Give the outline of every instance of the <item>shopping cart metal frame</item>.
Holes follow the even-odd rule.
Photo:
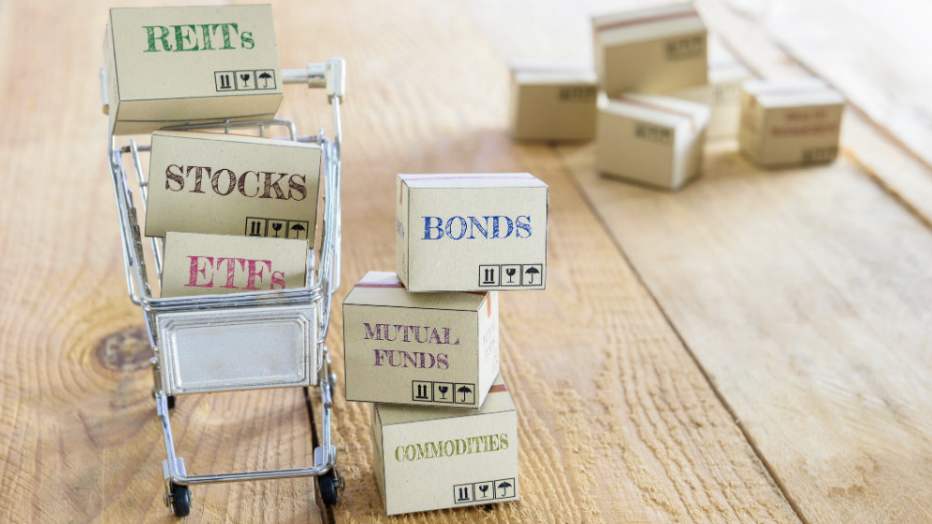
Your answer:
[[[322,219],[314,226],[319,232],[319,248],[309,244],[307,280],[304,287],[296,289],[187,297],[154,298],[147,275],[145,242],[141,236],[127,165],[133,169],[145,212],[149,188],[139,155],[151,148],[130,139],[128,145],[118,146],[114,134],[109,136],[109,160],[119,220],[129,298],[143,310],[149,342],[155,353],[151,361],[154,382],[153,391],[166,452],[163,468],[165,503],[176,516],[185,516],[190,512],[191,500],[189,486],[198,484],[317,476],[323,503],[334,504],[343,488],[343,478],[338,472],[336,450],[331,438],[331,414],[336,375],[330,372],[330,357],[325,341],[328,330],[332,298],[340,283],[341,219],[340,190],[341,160],[341,125],[340,112],[345,90],[345,61],[334,57],[323,63],[310,63],[306,69],[282,70],[282,83],[302,83],[311,88],[324,88],[332,109],[333,139],[328,139],[321,127],[317,135],[299,136],[292,121],[272,120],[181,125],[165,129],[228,132],[232,129],[258,128],[258,136],[266,136],[267,129],[279,126],[286,128],[288,134],[281,139],[316,143],[321,147],[323,167],[321,187]],[[176,395],[276,387],[303,386],[309,403],[308,386],[319,385],[321,393],[321,445],[314,447],[314,466],[284,469],[188,475],[182,458],[176,455],[169,415]],[[294,348],[283,350],[298,365],[284,377],[281,373],[229,380],[222,377],[213,377],[200,381],[177,376],[182,353],[193,343],[188,334],[197,333],[200,339],[229,330],[232,326],[242,329],[279,329],[288,341],[294,339]],[[164,238],[150,238],[150,254],[161,282]],[[108,100],[106,70],[100,69],[101,97],[106,113]],[[192,353],[183,353],[189,362]]]

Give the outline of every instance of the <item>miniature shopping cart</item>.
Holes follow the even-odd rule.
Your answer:
[[[305,83],[310,87],[325,88],[332,107],[333,139],[327,139],[322,128],[314,136],[299,136],[292,121],[274,120],[176,126],[167,129],[242,133],[246,127],[261,136],[320,144],[324,163],[321,196],[323,210],[318,241],[309,246],[307,279],[304,288],[190,297],[153,298],[147,274],[147,258],[155,267],[161,281],[164,238],[153,238],[145,244],[141,235],[131,181],[137,185],[145,212],[148,189],[140,155],[151,148],[131,140],[121,147],[110,135],[109,158],[122,236],[127,285],[130,299],[142,308],[150,343],[156,355],[151,360],[154,377],[153,391],[167,456],[163,463],[165,503],[177,517],[189,515],[191,503],[190,486],[196,484],[316,476],[324,504],[335,504],[344,482],[337,469],[336,450],[331,441],[331,413],[336,376],[329,371],[330,358],[325,342],[331,310],[331,299],[340,282],[340,249],[341,227],[340,187],[341,103],[344,94],[345,64],[342,59],[331,59],[324,63],[308,65],[307,69],[281,71],[284,83]],[[320,443],[315,436],[314,466],[288,469],[188,475],[182,458],[176,456],[169,415],[177,395],[277,387],[302,387],[310,410],[309,386],[320,386]],[[102,103],[107,104],[107,85],[103,69],[101,73]],[[127,165],[135,174],[133,182],[127,175]],[[221,361],[241,363],[234,366],[217,364]],[[269,131],[283,129],[280,137]]]

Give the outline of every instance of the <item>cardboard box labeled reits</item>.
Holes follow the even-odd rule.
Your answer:
[[[160,297],[169,297],[189,295],[222,294],[269,290],[295,289],[306,286],[308,251],[307,243],[303,240],[249,237],[190,233],[169,232],[166,236]]]
[[[709,118],[709,107],[702,104],[660,96],[627,94],[613,99],[603,98],[600,102],[597,137],[596,164],[598,170],[606,175],[675,191],[700,174],[704,134]]]
[[[741,98],[741,124],[739,132],[739,141],[742,151],[760,166],[771,167],[786,165],[829,162],[837,157],[842,114],[845,102],[844,97],[820,79],[804,79],[772,80],[752,80],[744,83]]]
[[[500,376],[493,385],[486,401],[478,411],[467,411],[382,404],[374,404],[372,414],[373,451],[375,472],[387,515],[456,507],[517,501],[519,497],[517,417],[513,401]]]
[[[594,139],[597,92],[597,78],[593,70],[580,66],[548,62],[525,62],[512,64],[510,111],[510,125],[513,138],[520,140],[549,140],[582,141]]]
[[[343,316],[346,399],[350,401],[385,402],[398,404],[431,405],[475,409],[481,405],[499,371],[499,334],[497,292],[464,292],[408,293],[394,272],[368,272],[354,287],[343,302]]]
[[[602,89],[611,96],[626,92],[659,93],[693,85],[707,83],[707,29],[692,4],[686,3],[598,16],[592,18],[596,68]]]
[[[307,240],[313,246],[317,212],[317,202],[321,168],[321,149],[318,145],[263,138],[211,133],[155,132],[152,136],[149,175],[148,206],[145,227],[145,235],[161,237],[168,231],[195,232]]]
[[[227,6],[190,7],[112,8],[110,12],[104,46],[107,80],[107,104],[111,131],[115,134],[145,133],[170,125],[273,118],[283,98],[281,75],[271,5],[233,5]]]
[[[410,292],[453,291],[518,290],[544,289],[546,285],[548,187],[544,182],[527,173],[501,173],[497,174],[454,174],[398,175],[396,244],[397,256],[397,271],[401,280]]]

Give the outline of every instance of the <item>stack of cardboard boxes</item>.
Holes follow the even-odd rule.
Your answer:
[[[397,181],[396,272],[368,272],[343,301],[346,400],[372,402],[372,434],[375,471],[387,513],[394,514],[519,500],[517,415],[511,396],[499,373],[499,324],[498,291],[545,289],[546,277],[548,186],[528,173],[492,174],[399,175]]]

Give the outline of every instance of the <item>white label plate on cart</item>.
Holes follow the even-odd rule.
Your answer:
[[[160,344],[163,387],[168,395],[277,387],[309,386],[316,384],[317,340],[317,315],[315,306],[280,306],[159,313],[156,318]]]

